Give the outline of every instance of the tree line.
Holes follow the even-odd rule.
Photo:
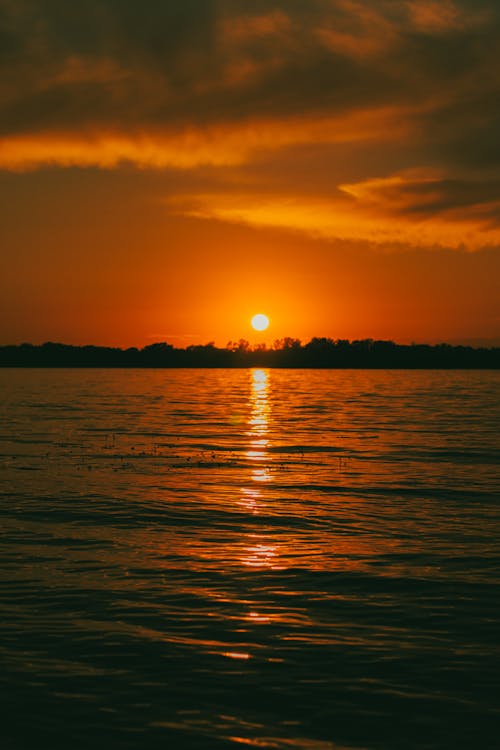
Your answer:
[[[498,369],[500,365],[500,347],[488,348],[476,348],[465,346],[415,344],[405,345],[392,342],[368,339],[353,341],[320,337],[314,337],[305,345],[298,339],[286,338],[275,341],[272,347],[261,344],[252,346],[244,339],[234,342],[230,341],[225,348],[216,347],[213,342],[179,348],[165,342],[154,343],[142,348],[131,347],[126,349],[98,346],[78,346],[49,342],[39,345],[25,343],[18,345],[0,346],[0,367],[120,367],[159,368],[204,367],[210,368],[259,367],[292,368],[407,368],[416,369],[437,368]]]

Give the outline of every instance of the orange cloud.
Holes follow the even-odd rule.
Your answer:
[[[178,130],[154,130],[136,133],[93,132],[88,134],[44,133],[36,135],[17,135],[0,138],[0,167],[11,170],[28,170],[47,165],[112,168],[123,162],[128,162],[142,168],[159,168],[170,167],[187,169],[202,165],[225,166],[245,163],[255,153],[309,143],[342,143],[384,141],[393,141],[404,136],[410,128],[404,112],[388,107],[372,110],[362,110],[340,115],[290,117],[284,122],[282,118],[248,119],[243,122],[208,126],[204,128],[195,125]]]
[[[400,212],[405,209],[416,209],[439,199],[441,194],[438,188],[444,177],[441,171],[422,168],[418,168],[386,177],[368,179],[357,183],[339,185],[339,189],[367,205],[383,206],[388,210]],[[435,186],[436,190],[431,189]]]
[[[398,39],[398,27],[394,22],[372,7],[368,7],[364,4],[347,0],[337,3],[337,9],[343,11],[339,19],[338,15],[331,20],[326,17],[316,31],[318,37],[324,46],[338,54],[361,59],[379,54],[384,51]]]
[[[170,201],[170,206],[185,215],[205,219],[211,219],[268,228],[272,227],[301,232],[320,238],[366,241],[380,245],[410,245],[414,247],[441,246],[451,248],[465,248],[472,251],[487,246],[500,244],[500,201],[486,200],[476,205],[447,205],[442,182],[430,176],[412,177],[396,175],[390,177],[370,180],[354,185],[339,186],[346,196],[333,198],[294,196],[286,198],[274,197],[263,197],[261,193],[239,195],[217,194],[198,195],[195,200],[187,198]],[[422,196],[418,191],[422,186],[426,188]],[[433,211],[432,204],[439,204]]]
[[[221,20],[219,27],[219,33],[223,40],[235,43],[241,43],[255,38],[273,36],[288,31],[291,27],[291,21],[288,15],[281,11],[275,10],[267,14],[238,16]]]
[[[440,33],[462,29],[467,26],[466,15],[459,10],[452,0],[411,0],[407,5],[412,25],[419,31],[426,33]]]

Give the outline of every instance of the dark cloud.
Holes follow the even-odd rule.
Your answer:
[[[2,0],[0,21],[4,71],[11,83],[4,88],[1,120],[4,133],[36,129],[54,121],[64,128],[92,122],[127,128],[127,122],[159,125],[192,121],[206,122],[262,115],[287,115],[313,110],[338,110],[427,99],[442,87],[455,86],[481,62],[485,42],[491,45],[498,32],[496,13],[485,5],[492,17],[476,26],[473,12],[456,3],[456,15],[439,14],[439,3],[422,3],[356,2],[313,0],[249,4],[208,0],[175,0],[142,4],[134,0],[90,0],[76,6],[61,0],[26,0],[20,4]],[[412,18],[410,7],[433,7],[434,11]]]

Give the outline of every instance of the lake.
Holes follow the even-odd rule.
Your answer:
[[[500,371],[245,370],[0,370],[1,660],[0,680],[3,698],[2,746],[7,750],[74,748],[226,750],[246,747],[311,750],[386,750],[499,747],[500,481]]]

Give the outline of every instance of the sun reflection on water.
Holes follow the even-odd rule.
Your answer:
[[[262,488],[264,484],[271,481],[272,477],[269,464],[271,457],[268,450],[269,445],[268,434],[271,412],[269,397],[270,385],[270,376],[269,371],[262,369],[253,369],[251,373],[249,404],[250,404],[250,413],[247,424],[248,428],[246,434],[249,439],[249,448],[244,454],[250,463],[250,485],[240,487],[241,495],[240,504],[254,515],[259,515],[265,503],[262,493]],[[245,567],[276,568],[276,562],[277,550],[276,545],[270,543],[266,536],[254,533],[247,536],[247,543],[244,548],[240,560]]]
[[[249,402],[251,409],[248,425],[247,435],[250,439],[250,446],[246,456],[251,459],[256,457],[255,454],[264,459],[268,458],[265,451],[268,445],[267,435],[269,426],[270,413],[269,394],[269,372],[261,369],[256,369],[251,371],[251,386]]]
[[[251,487],[241,486],[242,504],[254,513],[258,512],[259,502],[261,495],[260,490],[254,484],[271,480],[269,469],[266,465],[270,459],[268,448],[269,443],[267,435],[269,427],[270,415],[269,392],[270,382],[269,371],[262,369],[253,369],[250,373],[250,393],[249,397],[250,413],[247,423],[247,429],[246,434],[249,439],[248,448],[245,452],[245,458],[253,464],[250,474]]]
[[[277,550],[276,545],[267,542],[262,535],[255,534],[251,534],[248,539],[250,545],[244,548],[241,560],[242,564],[248,567],[257,568],[282,569],[277,563]]]
[[[250,414],[248,418],[246,435],[249,440],[248,448],[245,452],[246,459],[251,462],[250,479],[249,486],[240,486],[241,498],[238,503],[254,514],[258,514],[262,505],[260,484],[271,480],[271,475],[267,464],[270,459],[268,448],[269,442],[267,437],[270,418],[270,409],[269,396],[270,380],[269,371],[262,369],[252,369],[250,373],[250,392],[249,396]]]

